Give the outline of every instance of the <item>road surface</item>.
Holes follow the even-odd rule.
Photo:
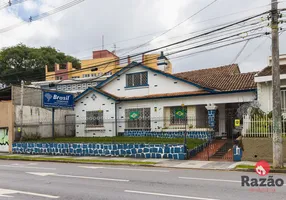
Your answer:
[[[111,199],[118,200],[135,200],[139,199],[158,200],[192,199],[197,200],[253,200],[286,199],[286,186],[275,188],[276,192],[264,192],[250,191],[250,188],[245,187],[241,187],[241,176],[246,175],[252,178],[260,178],[256,173],[226,172],[218,171],[196,170],[173,169],[163,168],[116,166],[79,164],[73,164],[42,162],[34,162],[6,161],[0,160],[0,199],[12,199],[26,200],[37,199],[42,200],[47,199],[80,200],[107,200]],[[286,175],[282,174],[272,174],[275,178],[281,178],[286,182]]]

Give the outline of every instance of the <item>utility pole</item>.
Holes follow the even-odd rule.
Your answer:
[[[22,79],[21,84],[21,90],[20,92],[21,98],[20,102],[21,106],[21,110],[20,115],[21,113],[20,118],[20,131],[17,132],[21,133],[20,140],[22,140],[22,134],[23,120],[23,105],[24,91],[24,82]]]
[[[272,29],[272,86],[273,94],[272,92],[273,98],[273,168],[283,168],[283,145],[281,122],[281,103],[280,80],[280,74],[279,51],[279,22],[278,1],[276,0],[271,0],[271,17],[272,21],[271,25]]]

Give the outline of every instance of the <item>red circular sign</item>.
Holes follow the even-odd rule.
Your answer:
[[[270,171],[270,167],[269,163],[264,160],[260,160],[262,161],[257,162],[255,168],[256,173],[261,176],[266,176]]]

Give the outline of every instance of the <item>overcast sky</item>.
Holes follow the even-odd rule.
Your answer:
[[[87,59],[91,58],[92,50],[100,50],[102,42],[102,35],[104,35],[105,48],[111,51],[114,50],[114,44],[116,44],[116,49],[119,56],[148,41],[165,31],[186,19],[210,3],[215,0],[95,0],[85,0],[85,1],[73,7],[56,14],[34,22],[26,24],[6,32],[0,33],[0,48],[23,43],[29,46],[37,47],[44,46],[51,46],[65,53],[70,54],[81,59]],[[150,49],[174,42],[191,36],[189,33],[249,16],[270,9],[270,0],[218,0],[214,4],[195,16],[166,34],[156,39],[146,46],[137,49],[130,54]],[[214,67],[231,64],[245,43],[241,43],[236,45],[187,57],[183,59],[171,59],[174,72],[188,71],[196,69]],[[25,2],[8,8],[0,10],[0,30],[23,21],[27,21],[30,16],[34,16],[44,12],[52,10],[73,0],[29,0]],[[239,64],[242,72],[255,71],[259,70],[267,65],[268,58],[271,54],[271,39],[266,37],[250,41],[236,62]],[[280,36],[280,54],[286,54],[286,40],[286,32]],[[0,8],[6,4],[7,0],[0,0]],[[286,7],[285,1],[281,1],[280,8]],[[208,19],[218,18],[214,20]],[[164,50],[168,52],[168,48]],[[239,13],[232,15],[228,14]]]

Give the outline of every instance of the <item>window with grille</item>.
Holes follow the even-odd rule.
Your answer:
[[[281,88],[281,104],[282,112],[286,112],[286,88]]]
[[[99,110],[95,111],[86,111],[86,127],[103,127],[103,111]]]
[[[147,76],[148,76],[147,72],[139,72],[141,73],[127,74],[126,77],[126,87],[130,87],[147,86],[148,84],[148,80]]]
[[[125,112],[126,125],[126,129],[150,129],[151,127],[150,118],[150,108],[135,108],[133,109],[126,109]]]
[[[185,125],[187,118],[187,109],[188,108],[179,106],[177,107],[171,107],[170,110],[170,124],[173,125]]]

